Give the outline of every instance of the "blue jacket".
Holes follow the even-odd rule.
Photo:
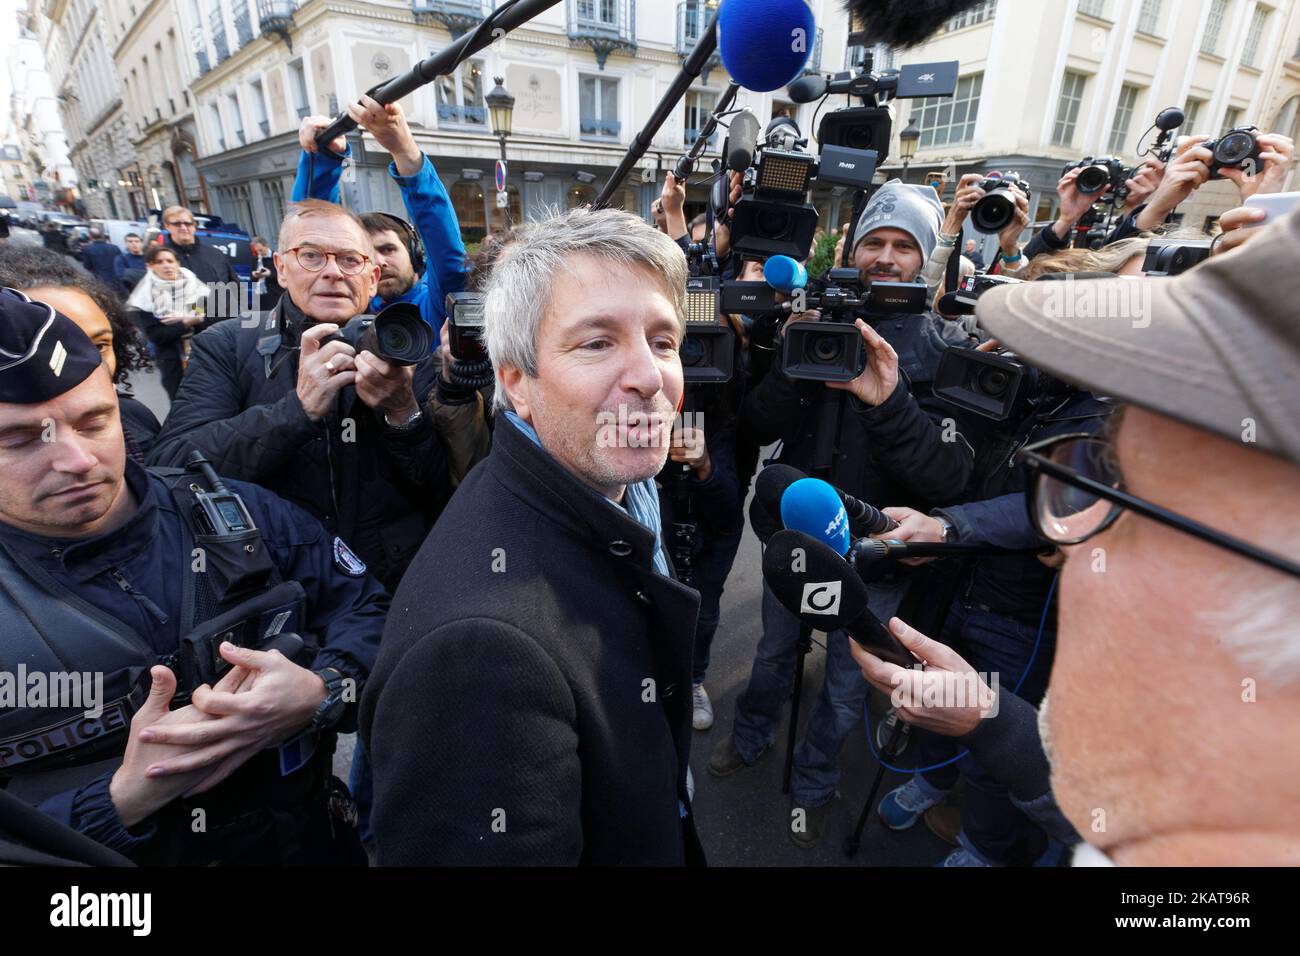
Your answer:
[[[87,269],[111,289],[117,288],[117,276],[115,268],[117,259],[122,255],[122,251],[115,245],[103,240],[97,240],[84,246],[81,253],[83,262]]]
[[[401,190],[408,215],[420,237],[426,253],[426,270],[407,293],[392,300],[374,299],[370,307],[375,311],[399,301],[417,303],[424,320],[432,327],[434,349],[438,346],[441,327],[446,317],[444,302],[447,294],[464,288],[468,267],[468,261],[457,218],[449,196],[430,161],[425,156],[423,168],[412,177],[399,176],[394,163],[390,163],[389,172]],[[323,149],[313,156],[305,151],[301,155],[291,200],[296,201],[314,197],[338,204],[340,197],[339,184],[343,162],[350,154],[350,149],[342,157]]]

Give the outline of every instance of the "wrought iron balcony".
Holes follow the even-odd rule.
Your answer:
[[[635,0],[567,0],[568,35],[572,46],[588,46],[595,55],[599,68],[603,70],[608,56],[611,52],[621,52],[630,56],[636,53],[636,11]]]
[[[482,106],[464,106],[452,103],[440,103],[437,107],[437,114],[440,122],[459,124],[482,126],[486,124],[488,116],[487,108]]]
[[[253,40],[254,35],[249,8],[244,0],[236,0],[233,20],[237,41],[237,49],[241,49]]]
[[[191,32],[191,45],[197,64],[199,75],[205,74],[211,67],[207,46],[205,32],[201,26],[196,26]]]
[[[294,25],[293,16],[298,6],[298,0],[256,0],[259,28],[263,35],[275,34],[284,40],[291,53],[292,45],[290,32]]]
[[[209,26],[216,55],[216,63],[219,64],[229,57],[230,53],[226,29],[222,13],[222,8],[219,6],[212,10],[209,20]]]
[[[621,130],[621,122],[617,120],[601,120],[585,117],[580,119],[580,131],[582,135],[595,136],[618,137]]]
[[[417,22],[421,23],[442,25],[452,36],[456,40],[476,26],[493,11],[493,0],[412,0],[412,12]]]

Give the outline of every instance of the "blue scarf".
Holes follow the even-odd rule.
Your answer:
[[[627,485],[624,502],[626,509],[633,518],[653,532],[655,538],[654,567],[657,572],[669,577],[669,570],[662,546],[662,530],[659,497],[653,476],[641,482]],[[524,421],[512,409],[505,412],[508,420],[514,425],[536,445],[546,451],[535,429],[528,423]]]

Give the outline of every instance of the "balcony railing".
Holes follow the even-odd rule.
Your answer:
[[[254,36],[250,12],[246,3],[241,0],[236,0],[236,7],[233,20],[237,41],[237,49],[241,49],[253,40]]]
[[[199,76],[205,74],[211,67],[206,40],[206,33],[201,26],[196,26],[191,33],[191,45],[197,64]]]
[[[493,11],[493,0],[411,0],[412,12],[417,22],[424,23],[435,23],[443,26],[456,39],[477,25]]]
[[[618,137],[621,130],[621,122],[617,120],[602,120],[584,117],[580,119],[580,133],[585,136],[591,136]]]
[[[703,131],[700,129],[695,129],[687,127],[684,131],[684,144],[685,148],[690,149],[695,143]],[[716,151],[718,138],[716,130],[710,138],[705,149],[710,152]]]
[[[298,6],[297,0],[256,0],[257,16],[260,31],[263,35],[272,34],[281,36],[292,51],[290,31],[294,25],[293,16]]]
[[[209,19],[209,26],[216,55],[216,63],[219,64],[229,57],[230,53],[226,29],[221,9],[219,5],[213,10]]]
[[[482,126],[486,124],[488,116],[487,107],[470,105],[466,106],[450,103],[439,103],[437,109],[439,122]]]
[[[599,68],[603,70],[609,53],[616,52],[634,55],[636,51],[636,0],[567,0],[568,35],[572,46],[588,46],[595,55]]]
[[[270,125],[269,120],[260,120],[258,124],[261,134],[264,138],[269,135]]]

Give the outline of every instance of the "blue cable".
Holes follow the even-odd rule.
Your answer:
[[[881,765],[894,772],[905,774],[913,774],[929,772],[948,766],[960,760],[969,754],[969,749],[964,749],[952,758],[934,765],[918,768],[901,768],[885,762],[882,758],[875,745],[868,708],[868,701],[864,700],[864,719],[869,747],[873,755]],[[1040,623],[1034,645],[1024,671],[1011,692],[1018,693],[1031,670],[1038,654],[1059,573],[1053,577],[1040,619]]]

